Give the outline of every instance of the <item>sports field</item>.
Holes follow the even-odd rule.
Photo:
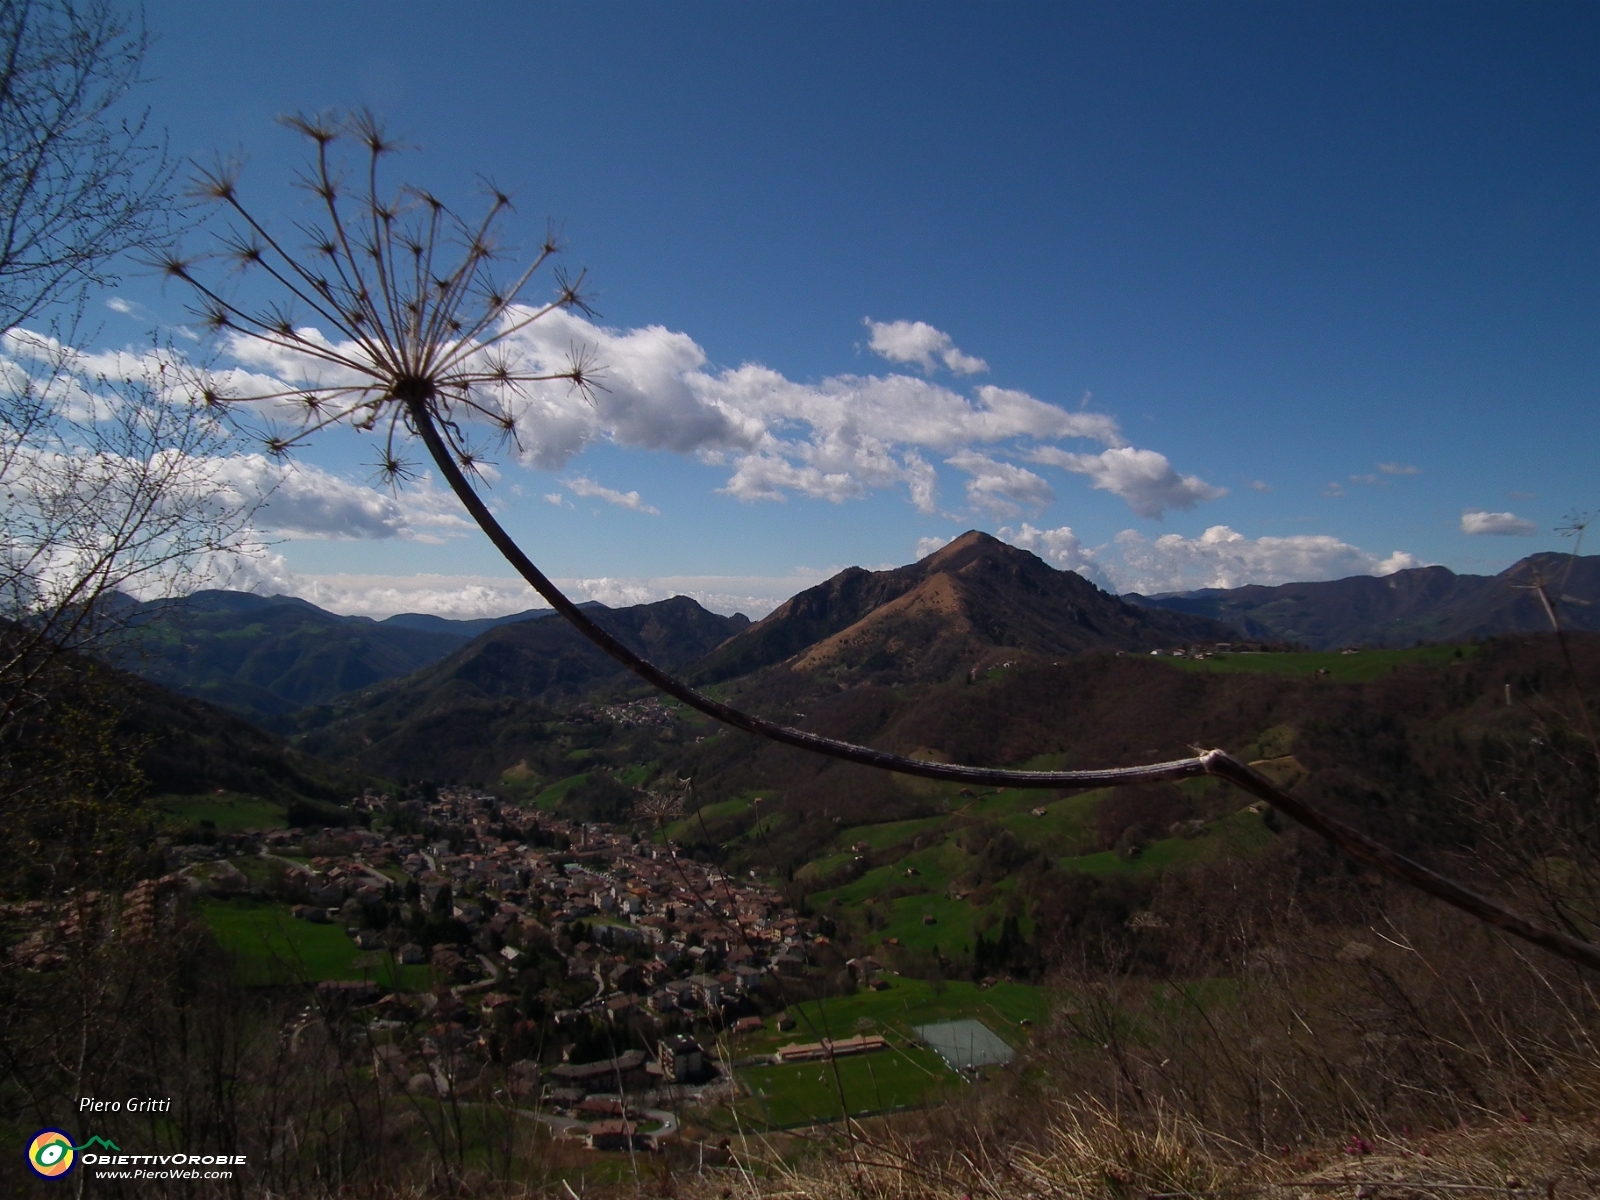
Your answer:
[[[960,1081],[938,1056],[920,1045],[904,1045],[896,1038],[890,1049],[829,1062],[812,1062],[779,1066],[744,1068],[737,1072],[747,1094],[740,1098],[740,1117],[771,1129],[837,1120],[846,1112],[853,1116],[918,1106],[935,1101],[952,1088],[961,1086]]]
[[[828,1062],[739,1068],[738,1075],[748,1094],[741,1098],[740,1117],[767,1128],[836,1120],[846,1108],[852,1116],[929,1103],[945,1092],[965,1085],[937,1054],[920,1043],[917,1027],[967,1019],[977,1019],[1015,1049],[1028,1038],[1028,1025],[1045,1018],[1051,998],[1043,989],[1015,983],[1000,983],[984,990],[969,982],[935,983],[886,974],[887,989],[794,1005],[795,1029],[780,1033],[771,1019],[763,1030],[738,1038],[720,1051],[730,1059],[770,1054],[783,1044],[872,1033],[887,1038],[890,1049]]]

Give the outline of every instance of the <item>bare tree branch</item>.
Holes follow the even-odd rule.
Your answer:
[[[107,0],[0,0],[0,329],[11,328],[38,315],[57,302],[74,300],[86,288],[108,285],[112,261],[129,251],[149,244],[166,226],[173,169],[144,112],[117,116],[117,108],[140,79],[149,38],[140,19],[127,17]]]

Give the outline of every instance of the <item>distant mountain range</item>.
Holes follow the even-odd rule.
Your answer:
[[[291,804],[328,804],[371,779],[476,782],[534,799],[552,788],[585,812],[626,811],[633,795],[612,771],[681,769],[730,794],[784,777],[798,804],[826,803],[845,776],[797,752],[712,735],[717,726],[649,700],[649,690],[547,609],[470,622],[409,613],[382,621],[332,614],[300,599],[210,591],[173,604],[136,608],[137,650],[121,660],[146,681],[125,686],[127,720],[155,792],[188,795],[227,790]],[[1055,746],[1033,713],[1055,710],[1117,662],[1107,653],[1243,640],[1326,648],[1455,640],[1549,629],[1549,619],[1532,583],[1542,580],[1567,629],[1600,631],[1600,558],[1537,554],[1494,576],[1459,575],[1438,567],[1327,582],[1119,598],[986,534],[970,532],[921,561],[885,572],[851,568],[787,601],[760,622],[713,614],[688,597],[617,609],[587,605],[595,619],[647,658],[744,707],[833,736],[975,761],[1022,761],[1033,744]],[[1191,724],[1170,710],[1190,683],[1140,674],[1134,706],[1156,726],[1184,731]],[[1120,716],[1093,748],[1114,758],[1171,749],[1128,733],[1140,723]],[[896,784],[847,771],[859,802],[889,812],[912,802]],[[995,703],[1015,695],[1003,718]]]
[[[1459,642],[1498,634],[1550,631],[1551,621],[1533,584],[1543,582],[1565,629],[1600,631],[1600,557],[1540,553],[1521,560],[1495,576],[1460,575],[1440,566],[1403,570],[1384,577],[1356,576],[1336,581],[1204,590],[1148,596],[1130,593],[1121,598],[1136,605],[1220,621],[1247,638],[1293,642],[1318,650],[1357,646],[1394,647],[1423,642]]]
[[[1549,620],[1531,582],[1544,580],[1567,628],[1600,631],[1600,558],[1537,554],[1494,576],[1459,575],[1439,566],[1335,581],[1119,597],[975,530],[916,563],[884,572],[851,568],[791,598],[758,623],[711,613],[687,597],[618,609],[587,605],[600,623],[661,666],[783,717],[828,708],[821,697],[860,688],[935,684],[979,675],[997,666],[1242,639],[1326,649],[1357,645],[1388,646],[1547,630]],[[409,613],[382,621],[331,614],[301,599],[212,591],[148,610],[138,654],[123,663],[147,679],[190,697],[208,700],[275,732],[292,735],[310,753],[389,777],[490,781],[520,762],[539,776],[558,770],[550,725],[583,699],[636,686],[632,677],[546,609],[470,622]]]
[[[796,704],[823,712],[825,698],[852,691],[938,683],[1025,661],[1047,662],[1097,651],[1141,651],[1235,638],[1230,628],[1210,619],[1132,605],[993,537],[973,531],[916,564],[890,571],[848,570],[788,601],[759,623],[712,614],[687,597],[621,609],[594,608],[595,619],[652,660],[705,686],[728,687],[743,702],[790,720]],[[529,621],[496,628],[425,669],[295,716],[299,744],[315,754],[401,779],[432,778],[496,783],[506,773],[550,781],[570,775],[609,734],[560,728],[579,700],[603,694],[623,700],[641,685],[562,621]]]
[[[156,602],[135,607],[133,618],[141,633],[117,658],[119,665],[181,694],[208,701],[253,720],[266,721],[426,667],[494,627],[552,616],[554,610],[532,610],[500,618],[453,620],[425,614],[401,614],[379,621],[364,617],[340,616],[295,598],[206,589],[176,602]]]

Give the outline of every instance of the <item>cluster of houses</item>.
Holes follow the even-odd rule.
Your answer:
[[[486,926],[503,945],[499,952],[513,967],[529,944],[583,929],[567,954],[568,977],[596,980],[595,995],[557,1019],[595,1011],[615,1019],[637,1005],[657,1013],[720,1012],[730,1001],[757,988],[766,973],[804,974],[815,928],[796,914],[777,890],[680,855],[672,848],[605,826],[541,816],[536,839],[520,824],[528,814],[489,795],[466,789],[442,789],[426,813],[435,827],[452,830],[449,837],[382,838],[374,847],[370,830],[356,834],[357,851],[341,861],[311,861],[325,886],[372,886],[372,868],[398,870],[418,885],[419,902],[433,906],[442,888],[452,888],[452,915],[474,932]]]
[[[344,925],[359,949],[391,953],[400,964],[431,964],[440,983],[426,996],[385,995],[372,983],[323,984],[322,998],[383,1028],[396,1016],[431,1023],[425,1048],[487,1052],[484,1031],[507,1009],[513,1027],[527,997],[525,968],[537,961],[547,976],[552,953],[561,956],[563,1006],[544,1013],[557,1030],[630,1027],[672,1029],[760,1027],[769,975],[803,976],[818,939],[812,923],[799,917],[775,888],[732,875],[610,826],[537,815],[472,789],[446,788],[427,801],[410,803],[410,820],[315,833],[292,829],[250,834],[263,857],[279,859],[283,878],[301,900],[292,911],[304,921]],[[632,1102],[666,1104],[675,1091],[719,1075],[690,1033],[661,1035],[654,1056],[632,1049],[604,1061],[522,1065],[525,1093],[576,1122],[567,1131],[599,1147],[659,1141],[660,1128],[641,1134]],[[429,945],[401,915],[381,929],[362,922],[365,909],[380,900],[393,913],[444,916],[464,927],[469,940]],[[438,1093],[448,1088],[431,1055],[390,1064],[401,1086]],[[393,816],[395,805],[381,796],[358,799],[357,812]],[[242,849],[231,844],[197,856],[204,860]],[[225,864],[213,860],[189,868],[202,872]]]
[[[676,719],[673,712],[657,697],[648,697],[642,699],[600,706],[580,705],[574,714],[580,719],[626,728],[664,728],[672,725]]]
[[[1167,656],[1180,658],[1205,659],[1215,656],[1237,653],[1261,653],[1266,651],[1267,647],[1261,643],[1245,642],[1234,643],[1226,642],[1211,643],[1171,649],[1154,649],[1149,652],[1151,656]]]

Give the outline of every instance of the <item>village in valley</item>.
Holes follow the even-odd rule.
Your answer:
[[[894,978],[871,956],[848,957],[774,886],[730,873],[635,832],[519,807],[472,788],[441,788],[407,800],[369,793],[352,801],[356,825],[208,833],[204,842],[165,845],[169,874],[141,884],[122,911],[139,913],[145,935],[183,896],[260,986],[306,987],[314,998],[294,1021],[296,1032],[319,1024],[364,1029],[371,1043],[374,1086],[431,1101],[507,1102],[529,1110],[557,1136],[600,1150],[659,1150],[680,1133],[680,1111],[725,1112],[765,1069],[894,1052],[935,1084],[950,1085],[1011,1057],[1009,1048],[991,1035],[975,1066],[935,1040],[893,1042],[881,1032],[819,1028],[805,1010],[819,996],[888,990]],[[17,950],[48,958],[48,936]],[[314,952],[343,938],[354,956]]]

